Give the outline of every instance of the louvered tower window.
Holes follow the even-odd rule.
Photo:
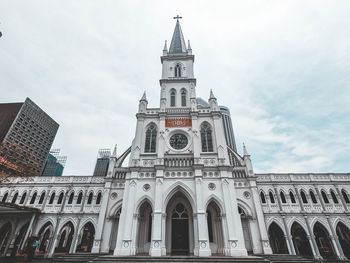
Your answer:
[[[149,126],[146,132],[145,148],[145,152],[148,153],[156,152],[156,144],[157,130],[155,126],[153,124]]]
[[[212,131],[208,123],[203,123],[200,130],[201,136],[202,152],[213,152],[212,134]]]

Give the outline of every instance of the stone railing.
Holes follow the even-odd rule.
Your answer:
[[[190,112],[190,108],[167,108],[166,111],[167,113],[174,114],[181,114],[188,113]]]
[[[193,158],[183,157],[184,158],[178,157],[175,157],[171,158],[166,158],[164,159],[164,163],[166,167],[189,167],[193,165],[194,163]]]
[[[281,174],[277,174],[271,173],[273,174],[256,174],[258,178],[257,179],[258,182],[271,182],[275,183],[280,182],[311,182],[332,181],[350,181],[350,173],[343,173],[335,174],[331,173],[327,174],[325,173],[317,174],[311,173]]]

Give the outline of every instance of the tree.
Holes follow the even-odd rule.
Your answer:
[[[15,178],[24,180],[40,174],[37,170],[40,165],[34,160],[32,152],[24,150],[23,148],[16,143],[3,142],[0,146],[0,185],[9,185],[13,182]]]

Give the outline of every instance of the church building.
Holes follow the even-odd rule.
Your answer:
[[[155,257],[174,255],[245,257],[251,255],[289,254],[318,259],[350,259],[350,174],[328,173],[323,174],[313,173],[258,174],[254,172],[252,162],[245,146],[243,146],[243,157],[237,153],[229,109],[220,105],[212,90],[207,101],[196,96],[196,79],[194,73],[194,56],[189,42],[185,41],[178,17],[176,17],[176,25],[169,48],[166,41],[161,58],[162,70],[160,82],[160,96],[158,108],[149,107],[145,92],[140,100],[136,120],[135,136],[129,148],[119,156],[116,147],[110,158],[106,176],[82,176],[38,177],[27,180],[15,179],[11,187],[0,187],[0,256],[10,256],[22,252],[31,236],[38,237],[40,244],[35,254],[50,258],[59,253],[74,253],[81,252],[104,253],[120,257],[140,255]]]

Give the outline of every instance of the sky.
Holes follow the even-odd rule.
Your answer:
[[[113,148],[117,143],[118,155],[122,154],[131,144],[135,131],[138,102],[145,90],[150,107],[159,107],[161,67],[160,59],[165,39],[170,43],[175,25],[174,15],[182,15],[181,24],[185,39],[190,40],[195,60],[195,76],[197,80],[197,95],[207,100],[211,88],[220,104],[230,108],[239,154],[244,142],[252,159],[255,172],[261,173],[324,172],[350,172],[350,1],[282,1],[278,0],[270,1],[182,1],[87,1],[36,1],[0,0],[0,30],[3,35],[0,39],[0,103],[20,102],[29,97],[61,125],[51,148],[61,148],[61,154],[69,156],[63,175],[92,175],[99,148]]]

